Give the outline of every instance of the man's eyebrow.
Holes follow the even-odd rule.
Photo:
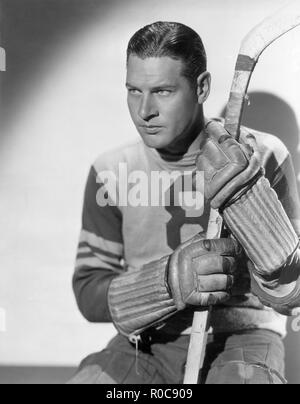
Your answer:
[[[127,82],[126,85],[127,88],[137,88],[137,87]]]
[[[155,91],[163,89],[175,89],[176,87],[176,85],[168,83],[162,83],[160,84],[155,86],[151,88],[151,91]],[[138,87],[127,82],[126,85],[127,88],[131,88],[138,89]]]
[[[153,90],[151,91],[154,91],[162,89],[175,89],[176,87],[177,86],[169,83],[163,83],[159,85],[157,85],[151,89]]]

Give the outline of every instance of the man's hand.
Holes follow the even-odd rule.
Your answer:
[[[124,335],[138,334],[147,329],[163,322],[173,315],[189,306],[205,307],[223,303],[229,299],[234,282],[234,275],[237,269],[236,262],[242,252],[241,246],[233,239],[205,240],[201,233],[178,247],[172,255],[164,257],[157,261],[151,262],[145,265],[141,269],[127,272],[115,278],[111,283],[108,295],[108,302],[112,319],[117,329]]]
[[[206,131],[208,136],[200,152],[196,162],[199,171],[204,171],[205,175],[205,194],[207,199],[211,201],[212,208],[216,209],[221,208],[239,193],[241,196],[258,177],[263,175],[263,171],[260,160],[260,155],[257,149],[255,138],[250,135],[247,139],[247,144],[242,145],[232,138],[220,123],[213,121],[207,125]]]
[[[281,313],[287,314],[300,304],[300,260],[299,239],[277,195],[264,175],[255,138],[249,134],[246,144],[242,145],[233,139],[219,123],[211,122],[207,129],[208,135],[197,161],[198,169],[205,172],[205,193],[213,208],[219,208],[229,229],[244,249],[247,255],[253,264],[249,266],[252,277],[252,290],[260,299],[263,303],[274,308]]]
[[[189,242],[180,246],[174,253],[169,264],[167,281],[173,298],[178,309],[182,311],[187,305],[206,307],[223,303],[229,299],[231,290],[234,284],[234,274],[237,268],[236,259],[242,252],[240,245],[234,240],[230,239],[208,240],[204,240],[200,238],[192,243]]]
[[[207,127],[208,137],[197,160],[197,168],[205,172],[205,193],[213,208],[220,208],[228,227],[244,249],[247,255],[253,263],[257,274],[267,279],[279,277],[282,268],[296,251],[299,241],[290,221],[277,195],[264,175],[261,166],[255,138],[251,135],[247,137],[249,144],[242,145],[235,141],[218,122],[210,122]]]

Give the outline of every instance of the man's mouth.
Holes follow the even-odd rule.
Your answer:
[[[156,134],[161,131],[162,127],[163,128],[162,126],[148,125],[145,125],[141,126],[141,127],[145,133],[146,132],[148,134],[152,134],[152,135]]]

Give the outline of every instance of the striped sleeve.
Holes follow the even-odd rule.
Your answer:
[[[93,166],[89,174],[85,191],[82,221],[82,227],[78,247],[75,270],[73,278],[73,287],[78,306],[81,312],[86,319],[91,322],[110,322],[111,320],[108,307],[107,296],[109,285],[114,278],[123,272],[123,266],[122,214],[116,206],[99,206],[97,203],[97,194],[104,185],[98,182],[97,172]]]

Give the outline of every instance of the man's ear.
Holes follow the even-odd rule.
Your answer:
[[[211,86],[211,75],[210,73],[206,71],[199,76],[197,80],[197,90],[198,102],[199,104],[203,104],[208,98],[210,94]]]

